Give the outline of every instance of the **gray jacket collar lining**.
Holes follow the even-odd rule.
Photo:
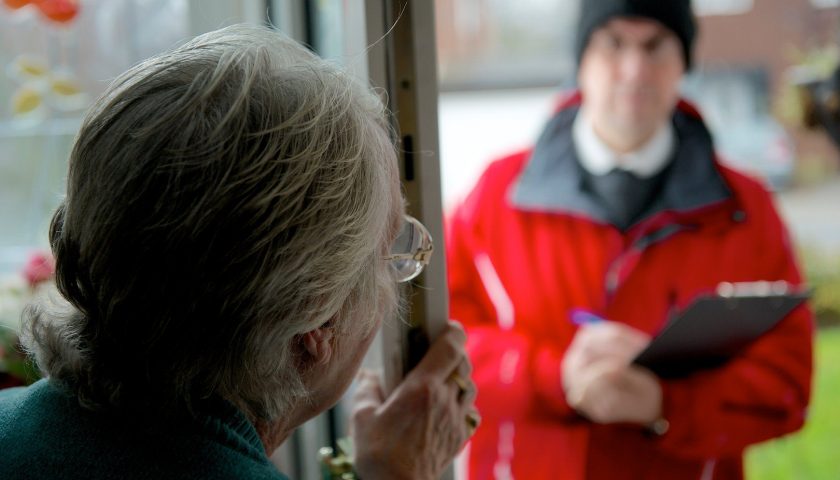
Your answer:
[[[571,127],[579,110],[578,106],[561,110],[550,120],[539,139],[524,169],[512,186],[510,197],[513,207],[521,210],[571,214],[586,217],[599,222],[609,224],[609,216],[598,200],[584,188],[584,174],[578,160],[572,137]],[[731,192],[715,165],[711,136],[702,121],[677,109],[673,118],[677,139],[677,147],[659,196],[642,215],[638,223],[664,211],[688,212],[721,202],[731,197]]]

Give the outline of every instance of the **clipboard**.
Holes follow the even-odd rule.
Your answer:
[[[723,283],[719,285],[716,293],[699,297],[684,310],[670,320],[662,330],[632,362],[647,368],[662,378],[676,378],[686,376],[698,370],[717,368],[722,365],[759,337],[769,331],[790,313],[810,297],[810,291],[794,287],[786,282],[751,282],[747,283]]]

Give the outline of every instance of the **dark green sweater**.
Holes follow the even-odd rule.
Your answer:
[[[148,415],[144,418],[128,418],[82,409],[73,396],[44,379],[26,388],[16,388],[0,391],[0,480],[102,479],[151,480],[177,479],[182,480],[250,479],[281,480],[286,479],[267,459],[256,430],[243,414],[226,402],[217,402],[199,419],[158,421]]]

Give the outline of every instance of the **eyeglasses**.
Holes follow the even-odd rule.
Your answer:
[[[404,215],[404,221],[401,231],[392,245],[390,254],[384,258],[390,262],[393,269],[398,283],[406,282],[416,278],[430,261],[434,249],[432,238],[425,226],[416,219],[408,215]]]

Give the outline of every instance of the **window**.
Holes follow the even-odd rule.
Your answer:
[[[693,0],[693,8],[698,16],[713,15],[735,15],[749,12],[753,6],[753,0]]]
[[[0,77],[0,96],[4,105],[0,112],[0,275],[18,270],[33,249],[47,249],[47,229],[52,214],[64,191],[64,181],[69,153],[84,112],[90,102],[104,90],[110,80],[139,60],[171,47],[188,36],[187,0],[135,0],[116,2],[104,0],[80,1],[78,11],[62,16],[42,7],[50,2],[5,2],[0,5],[0,63],[7,74]],[[22,4],[21,8],[13,9],[8,6]]]
[[[811,0],[811,4],[816,8],[833,8],[840,7],[840,0]]]
[[[572,54],[579,1],[557,0],[525,0],[514,2],[503,0],[436,0],[436,20],[439,74],[442,90],[544,85],[555,85],[572,75],[574,68]]]

